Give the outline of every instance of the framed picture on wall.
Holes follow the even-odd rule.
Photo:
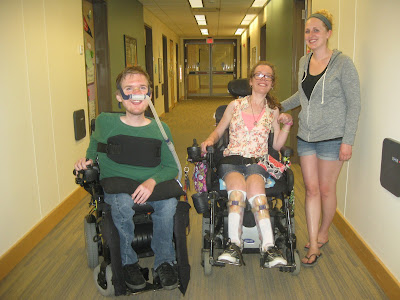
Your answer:
[[[128,67],[134,66],[137,65],[137,40],[127,35],[124,35],[124,42],[125,62],[125,66]]]
[[[159,83],[163,82],[162,81],[162,76],[163,72],[162,65],[162,58],[158,58],[158,62],[159,78]]]

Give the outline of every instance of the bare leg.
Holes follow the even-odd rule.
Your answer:
[[[318,170],[320,191],[321,195],[322,207],[322,217],[318,235],[318,241],[325,244],[328,240],[329,229],[336,211],[337,206],[336,187],[337,181],[343,162],[341,161],[333,161],[319,160],[318,158]]]
[[[316,155],[309,155],[307,156],[301,156],[300,160],[305,188],[305,211],[308,231],[310,246],[307,255],[311,259],[304,258],[301,260],[305,263],[311,263],[315,260],[315,256],[310,257],[311,254],[315,254],[319,255],[320,253],[318,246],[318,240],[319,224],[321,213],[321,198],[319,186],[318,165],[318,160]]]

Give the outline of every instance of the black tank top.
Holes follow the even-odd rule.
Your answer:
[[[327,67],[319,74],[314,76],[309,73],[309,69],[310,65],[309,63],[307,71],[307,75],[305,79],[302,83],[302,87],[305,94],[309,101],[310,99],[310,97],[315,86],[319,79],[323,76],[326,71]]]

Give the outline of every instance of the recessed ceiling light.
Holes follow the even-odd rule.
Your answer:
[[[190,6],[193,8],[202,8],[203,6],[202,0],[189,0]]]
[[[249,25],[256,16],[256,14],[249,14],[245,15],[245,16],[243,20],[242,19],[241,25]]]
[[[264,7],[265,3],[269,0],[255,0],[252,5],[252,7]]]
[[[196,20],[199,20],[197,21],[202,20],[206,20],[205,17],[205,15],[195,15]]]
[[[238,28],[235,33],[235,35],[241,35],[245,29],[243,28]]]
[[[196,20],[198,25],[206,26],[207,24],[205,15],[195,15]]]
[[[208,35],[208,29],[200,29],[203,36],[204,35]]]

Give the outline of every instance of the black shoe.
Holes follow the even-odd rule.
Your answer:
[[[162,287],[168,290],[170,290],[174,289],[178,287],[178,276],[177,272],[174,267],[170,264],[166,262],[164,262],[156,269],[156,273],[158,276],[160,280]]]
[[[125,279],[125,282],[128,287],[135,290],[143,289],[146,285],[146,281],[141,271],[141,268],[138,263],[134,263],[136,264],[131,264],[123,266],[123,271]]]

